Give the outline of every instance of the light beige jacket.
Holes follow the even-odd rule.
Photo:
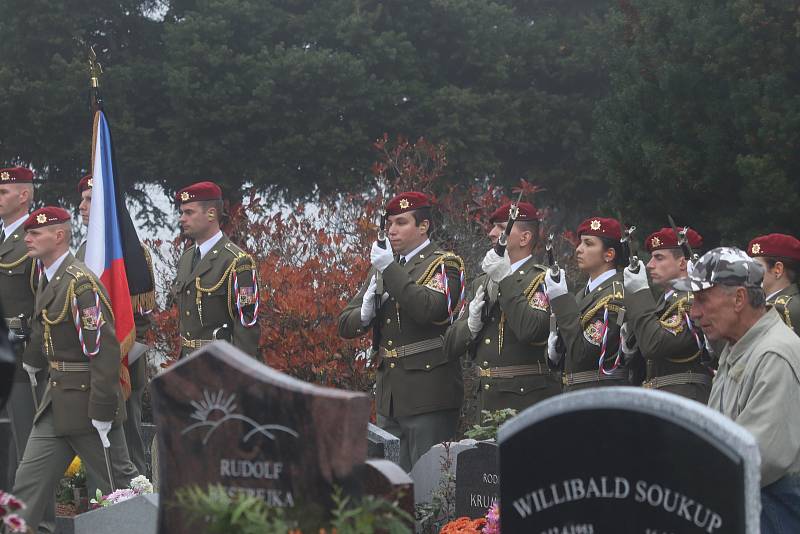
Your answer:
[[[761,486],[766,486],[791,473],[800,473],[800,373],[800,338],[782,322],[777,312],[771,308],[736,344],[726,345],[721,354],[718,372],[714,380],[708,405],[729,417],[752,433],[758,444],[761,455]]]

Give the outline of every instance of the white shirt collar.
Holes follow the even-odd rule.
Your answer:
[[[405,255],[402,255],[401,258],[402,258],[407,262],[409,259],[414,257],[426,247],[430,244],[430,239],[426,239],[424,242],[410,253]]]
[[[5,232],[5,237],[7,238],[20,226],[25,222],[29,215],[27,213],[21,217],[13,222],[3,227],[3,231]]]
[[[610,269],[599,276],[594,280],[589,280],[588,285],[589,292],[591,292],[599,286],[605,281],[614,276],[618,272],[614,269]]]
[[[512,273],[517,270],[526,262],[533,256],[529,255],[524,258],[518,261],[511,265],[511,271]]]
[[[60,266],[70,252],[69,250],[60,257],[53,262],[50,267],[45,268],[45,274],[47,278],[48,282],[53,280]]]
[[[205,256],[216,243],[221,239],[223,235],[221,231],[218,231],[216,234],[201,244],[196,246],[200,249],[200,255],[201,259]]]
[[[765,300],[770,301],[784,289],[779,289],[779,290],[772,293],[765,298],[767,299]]]

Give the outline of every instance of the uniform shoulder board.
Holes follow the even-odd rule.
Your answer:
[[[73,263],[73,264],[68,266],[66,269],[67,274],[71,275],[76,281],[85,281],[90,283],[90,275],[85,272],[81,267]]]
[[[230,241],[223,246],[229,252],[235,257],[242,257],[247,255],[247,253],[234,243]]]
[[[617,300],[618,299],[624,299],[624,285],[622,281],[616,281],[616,280],[612,282],[612,291],[613,299]]]
[[[785,307],[788,304],[792,297],[787,295],[783,295],[778,297],[775,301],[775,305],[780,305]]]
[[[247,271],[255,268],[255,261],[252,256],[235,244],[231,242],[229,242],[224,245],[226,250],[233,255],[233,260],[235,263],[235,271],[240,272]]]
[[[538,270],[543,272],[548,270],[549,268],[550,267],[540,264],[534,264],[534,268]]]
[[[88,273],[81,267],[75,264],[72,264],[65,269],[66,273],[73,277],[75,281],[74,293],[77,297],[89,290],[93,290],[94,286],[91,275]]]

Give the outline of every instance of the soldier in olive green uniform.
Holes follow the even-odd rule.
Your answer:
[[[447,330],[444,343],[445,351],[449,358],[456,358],[468,352],[477,363],[480,375],[479,392],[481,410],[495,410],[512,408],[520,411],[537,402],[561,392],[560,376],[549,368],[547,361],[546,343],[549,332],[550,311],[543,284],[545,267],[536,264],[532,255],[538,230],[538,212],[532,204],[522,201],[518,206],[518,215],[508,239],[505,257],[500,257],[493,248],[488,251],[483,262],[484,272],[471,283],[470,306],[463,310],[458,320]],[[492,214],[489,221],[494,225],[489,235],[494,245],[506,228],[511,204],[506,204]],[[486,306],[490,307],[489,315],[483,311]],[[487,289],[492,298],[486,300]]]
[[[105,289],[94,274],[69,252],[71,216],[65,209],[46,207],[33,212],[24,224],[26,235],[25,241],[31,256],[40,259],[42,267],[36,298],[30,344],[40,349],[25,353],[26,369],[50,368],[50,377],[22,461],[17,471],[13,493],[28,505],[19,515],[35,530],[63,473],[75,455],[79,455],[89,474],[104,482],[100,490],[107,494],[112,488],[108,478],[104,447],[108,450],[115,486],[125,488],[138,473],[129,459],[121,425],[125,412],[119,380],[120,350],[114,329],[113,316]]]
[[[766,296],[767,305],[774,307],[782,319],[796,334],[800,335],[800,289],[798,289],[798,274],[800,274],[800,240],[792,236],[784,234],[771,234],[755,238],[749,244],[747,250],[750,255],[765,268],[765,273],[763,285]]]
[[[232,242],[220,230],[220,217],[222,210],[222,196],[220,188],[212,182],[200,182],[180,190],[176,197],[181,214],[180,222],[184,236],[194,239],[195,245],[188,248],[179,259],[176,276],[171,289],[171,298],[178,306],[183,357],[217,339],[227,340],[244,352],[254,357],[259,357],[258,297],[259,293],[255,262],[253,258]]]
[[[141,430],[142,416],[142,400],[147,381],[147,356],[146,352],[127,365],[130,377],[131,392],[125,404],[127,416],[123,426],[130,458],[140,473],[146,473],[147,469],[143,438]],[[155,296],[153,291],[142,294],[131,295],[136,333],[135,340],[142,345],[147,345],[146,334],[152,327],[151,313],[155,305]],[[83,224],[88,227],[91,208],[93,182],[92,175],[86,175],[79,181],[78,190],[81,197],[79,209]],[[142,246],[147,263],[152,284],[155,287],[151,256],[147,246]],[[86,253],[86,241],[84,240],[80,245],[75,255],[78,260],[84,261]]]
[[[383,249],[377,241],[371,251],[372,268],[366,277],[368,282],[339,315],[339,334],[346,339],[363,335],[372,327],[377,356],[373,363],[377,369],[376,401],[379,426],[400,438],[400,466],[409,472],[415,461],[433,445],[454,438],[463,397],[463,385],[459,355],[448,356],[442,349],[442,337],[461,304],[463,263],[455,254],[441,250],[427,238],[431,225],[430,202],[423,193],[407,192],[397,196],[387,204],[389,243]],[[399,255],[395,261],[393,251]]]
[[[603,386],[628,385],[628,370],[624,367],[620,341],[620,327],[618,316],[623,310],[624,288],[621,274],[616,268],[625,264],[628,258],[623,258],[620,242],[622,231],[620,223],[612,218],[593,217],[584,221],[576,230],[580,241],[576,249],[576,259],[579,268],[589,276],[589,284],[575,295],[569,294],[563,268],[556,279],[549,269],[545,277],[546,292],[557,324],[558,334],[552,332],[547,342],[550,361],[563,367],[562,381],[565,391]],[[563,353],[556,341],[559,334],[563,344]]]
[[[645,244],[652,257],[646,266],[639,261],[639,270],[634,273],[628,266],[624,272],[626,314],[624,331],[628,331],[633,342],[625,345],[636,345],[646,364],[646,379],[642,387],[670,392],[706,404],[710,393],[712,376],[702,359],[707,358],[703,334],[690,318],[693,297],[691,292],[672,290],[672,280],[687,277],[687,262],[678,242],[678,237],[672,228],[663,228],[647,237]],[[686,236],[688,243],[694,251],[702,248],[702,237],[692,229],[687,229]],[[648,282],[648,272],[654,284],[666,291],[656,302]]]
[[[0,295],[5,315],[4,319],[14,339],[14,332],[20,336],[14,340],[14,347],[17,358],[17,368],[14,378],[14,384],[7,408],[12,430],[12,442],[10,464],[12,476],[22,456],[32,427],[35,410],[31,379],[23,368],[23,352],[27,349],[23,333],[29,330],[30,319],[33,312],[36,281],[34,275],[36,261],[28,256],[22,225],[28,217],[28,210],[33,199],[32,171],[25,167],[0,169],[0,216],[4,220],[0,237]],[[43,370],[32,378],[38,384],[37,393],[37,404],[46,383],[47,371]]]

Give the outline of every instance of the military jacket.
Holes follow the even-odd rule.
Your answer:
[[[215,339],[214,332],[219,328],[224,327],[225,332],[218,331],[217,338],[226,339],[242,351],[257,358],[260,333],[258,318],[254,316],[258,294],[255,260],[225,235],[207,252],[192,271],[191,265],[195,247],[189,247],[179,259],[176,277],[171,288],[171,299],[178,305],[180,337],[185,341]],[[182,345],[182,357],[197,349]]]
[[[137,306],[133,306],[133,317],[135,325],[136,335],[136,341],[146,344],[146,332],[152,328],[152,319],[150,314],[152,307],[148,309],[143,309]],[[146,373],[146,361],[143,355],[134,364],[129,364],[130,380],[132,390],[138,390],[145,386],[147,382]],[[155,289],[155,283],[151,255],[149,249],[143,245],[142,246],[148,266],[150,278]],[[79,261],[84,261],[86,252],[86,241],[83,241],[76,252],[75,256]]]
[[[445,351],[450,359],[467,353],[476,362],[480,370],[479,393],[482,410],[495,410],[509,408],[521,410],[538,401],[560,392],[560,380],[548,367],[546,350],[549,331],[550,308],[543,285],[545,267],[537,265],[531,257],[520,268],[503,279],[498,286],[497,301],[492,303],[489,317],[485,319],[483,328],[477,336],[473,336],[468,326],[469,311],[466,305],[458,320],[447,329],[444,343]],[[481,284],[486,287],[489,276],[482,274],[473,281],[469,294],[471,301]],[[517,370],[512,367],[507,376],[497,377],[491,376],[491,369],[515,366]],[[535,373],[521,372],[518,366],[531,366],[537,368]]]
[[[460,408],[463,400],[463,382],[459,355],[448,356],[441,347],[442,337],[450,323],[448,308],[457,313],[461,288],[460,273],[463,269],[463,263],[457,255],[439,250],[432,242],[404,265],[394,261],[383,271],[384,287],[389,297],[381,306],[372,322],[362,327],[360,311],[363,298],[375,298],[365,294],[369,281],[375,273],[374,268],[368,273],[366,283],[339,315],[338,332],[343,338],[353,338],[366,334],[372,327],[381,349],[402,351],[404,346],[419,342],[430,342],[435,348],[400,357],[377,357],[373,363],[376,367],[376,407],[379,414],[389,417],[399,417]],[[449,285],[450,301],[449,307],[445,284]],[[441,267],[444,266],[446,276],[442,278]]]
[[[770,299],[767,304],[774,307],[786,325],[790,327],[796,334],[800,335],[800,290],[797,284],[791,284]]]
[[[119,380],[121,354],[114,328],[114,320],[107,293],[97,277],[81,262],[69,254],[59,267],[53,279],[45,284],[43,278],[37,290],[30,343],[41,350],[26,352],[25,362],[35,367],[50,367],[50,379],[35,417],[35,421],[52,405],[56,431],[61,436],[95,431],[90,420],[122,422],[125,414],[123,397]],[[88,364],[88,371],[65,371],[52,368],[49,362],[64,362],[68,364]]]
[[[24,316],[27,327],[33,312],[37,280],[35,275],[37,270],[35,260],[28,257],[22,226],[20,226],[0,244],[0,298],[6,318],[16,318],[20,315]],[[16,348],[17,356],[17,368],[15,374],[15,382],[29,382],[28,374],[22,369],[22,346]],[[25,350],[39,350],[28,344]]]
[[[646,380],[673,374],[688,373],[698,373],[710,377],[710,373],[701,362],[705,354],[704,337],[698,326],[694,325],[690,318],[693,295],[689,292],[673,291],[668,298],[660,297],[656,302],[650,290],[643,290],[635,293],[626,293],[625,298],[626,316],[625,320],[632,329],[639,350],[646,362]],[[662,388],[682,395],[681,386]],[[710,383],[703,388],[710,392]]]
[[[555,315],[559,334],[564,343],[565,351],[561,364],[565,373],[579,373],[589,371],[599,371],[598,364],[602,349],[604,325],[607,325],[606,348],[604,368],[608,370],[612,368],[620,347],[620,326],[617,315],[624,310],[624,295],[623,276],[621,272],[617,273],[604,281],[592,291],[584,296],[582,290],[575,295],[567,294],[559,296],[550,302],[552,310]],[[620,385],[612,380],[605,380],[592,385]],[[607,310],[607,320],[603,321]]]

